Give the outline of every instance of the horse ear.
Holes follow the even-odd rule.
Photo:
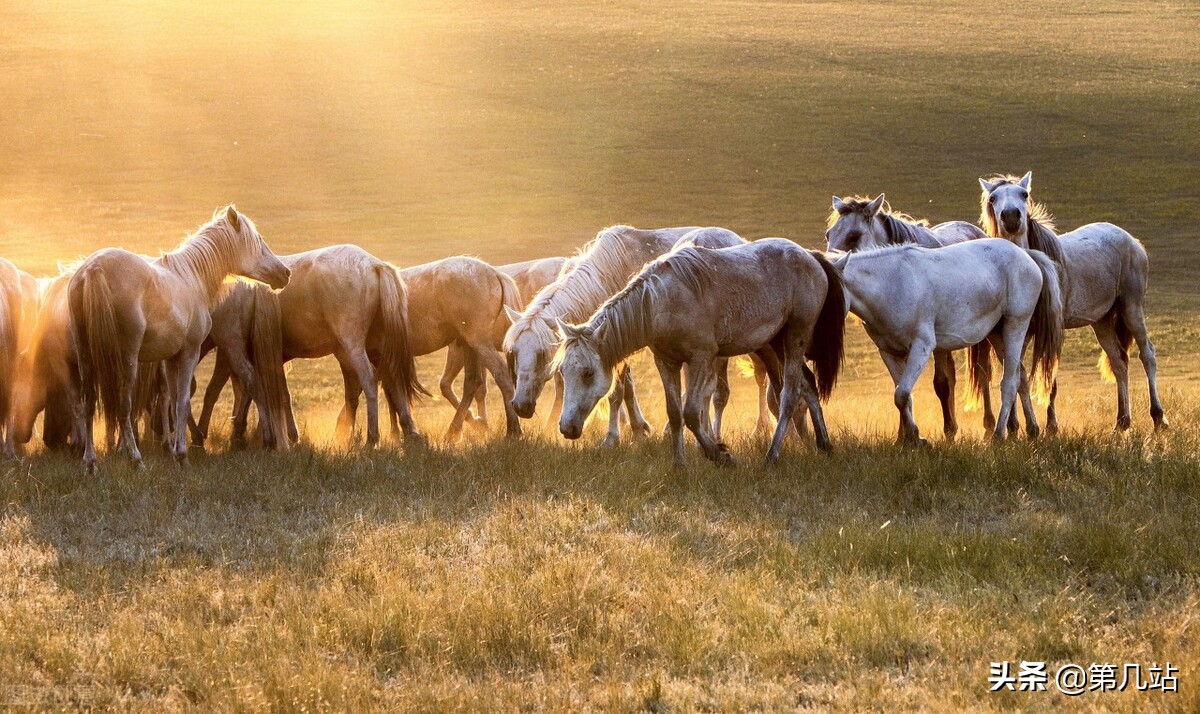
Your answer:
[[[1018,182],[1019,186],[1028,191],[1030,188],[1032,175],[1032,171],[1028,171]]]
[[[978,179],[981,187],[984,192],[989,194],[996,189],[997,185],[990,182],[981,177]]]
[[[558,318],[554,319],[561,337],[565,339],[575,338],[583,336],[585,327],[572,325],[564,322]]]
[[[850,258],[851,252],[839,252],[831,262],[834,268],[840,273],[844,272],[846,266]]]
[[[505,304],[504,308],[505,312],[511,323],[515,323],[522,317],[521,313],[515,310],[511,307]]]
[[[226,207],[226,217],[230,224],[235,230],[239,229],[239,216],[233,203]]]
[[[847,207],[845,203],[841,198],[837,196],[833,196],[832,201],[832,208],[840,214],[846,213]]]
[[[868,204],[868,211],[872,217],[878,214],[882,208],[885,200],[885,194],[881,193],[877,198]]]

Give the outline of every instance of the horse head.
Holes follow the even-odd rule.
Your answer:
[[[551,363],[558,341],[550,320],[540,315],[525,317],[517,315],[505,337],[504,346],[514,381],[514,393],[512,404],[519,417],[527,419],[534,415],[537,401],[545,385],[552,375]]]
[[[562,376],[564,385],[563,408],[558,427],[563,436],[569,439],[579,439],[587,419],[601,398],[608,394],[612,386],[613,378],[612,366],[604,366],[595,334],[603,324],[602,320],[594,324],[572,325],[558,321],[558,328],[562,341],[554,361]]]
[[[237,274],[268,284],[272,289],[281,289],[287,285],[291,272],[269,248],[250,219],[238,213],[234,205],[231,204],[223,209],[218,209],[215,219],[225,221],[237,237],[238,265]]]
[[[1030,213],[1029,203],[1032,172],[1027,172],[1020,180],[1010,176],[999,176],[989,179],[979,178],[982,190],[981,203],[981,223],[988,235],[1007,239],[1025,248],[1029,248],[1026,228]]]
[[[828,229],[825,233],[829,251],[840,251],[869,250],[882,247],[888,244],[889,240],[883,225],[879,218],[885,204],[885,197],[882,193],[873,200],[856,197],[845,198],[833,197],[832,210],[828,219]]]

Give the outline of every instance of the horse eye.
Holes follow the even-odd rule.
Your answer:
[[[988,203],[990,204],[994,204],[997,198],[993,195],[989,195],[988,199]]]
[[[1021,200],[1025,200],[1027,199],[1029,194],[1025,191],[1022,191],[1020,195]]]
[[[581,378],[585,383],[589,383],[593,380],[594,376],[594,371],[591,369],[587,369],[581,372]]]

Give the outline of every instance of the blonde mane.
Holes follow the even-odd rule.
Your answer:
[[[1063,265],[1064,257],[1051,213],[1043,204],[1031,199],[1026,200],[1027,212],[1026,238],[1030,249],[1043,252],[1059,265]],[[981,195],[981,214],[979,223],[989,237],[1000,237],[997,222],[989,200],[990,192],[984,191]],[[1016,176],[999,174],[983,179],[997,187],[1006,184],[1018,184],[1021,179]]]
[[[250,219],[239,213],[236,227],[229,222],[229,207],[217,208],[212,219],[187,238],[173,251],[161,254],[158,261],[165,269],[182,276],[204,289],[210,306],[221,296],[221,287],[226,277],[238,265],[238,258],[245,244],[258,236],[257,231]]]
[[[505,350],[511,350],[518,335],[526,331],[531,331],[541,344],[549,346],[558,341],[552,324],[555,318],[574,323],[586,319],[597,307],[626,284],[630,273],[646,262],[646,257],[633,250],[625,236],[626,231],[636,230],[629,226],[617,225],[602,230],[567,262],[557,279],[537,293],[520,319],[513,324],[506,334],[503,346]]]

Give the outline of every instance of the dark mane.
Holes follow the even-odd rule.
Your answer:
[[[908,214],[892,210],[886,199],[878,216],[888,238],[888,244],[921,243],[921,238],[929,235],[929,222],[924,219],[917,219]],[[843,214],[857,213],[870,220],[869,205],[873,199],[858,195],[841,199],[846,208],[844,212],[833,209],[827,219],[827,227],[832,227]]]

